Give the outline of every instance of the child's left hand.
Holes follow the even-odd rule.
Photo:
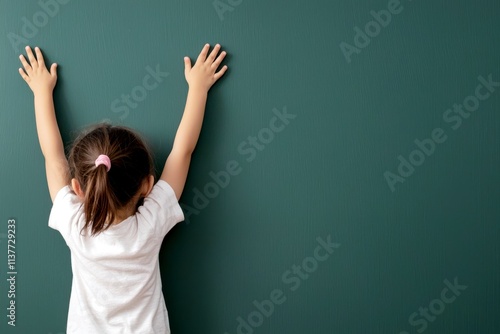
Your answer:
[[[35,46],[36,59],[30,47],[26,45],[26,51],[28,56],[29,62],[25,59],[24,55],[20,55],[20,60],[23,65],[24,69],[19,68],[19,72],[21,76],[26,82],[35,95],[49,93],[51,94],[56,84],[57,78],[57,64],[52,64],[49,72],[45,65],[43,56],[39,48]]]

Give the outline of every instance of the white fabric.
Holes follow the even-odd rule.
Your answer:
[[[55,198],[49,219],[49,226],[59,231],[70,249],[73,276],[67,327],[67,334],[135,334],[170,333],[168,315],[163,295],[159,267],[158,255],[163,238],[176,223],[184,220],[184,216],[173,191],[169,184],[159,180],[136,214],[94,237],[86,236],[87,232],[81,230],[85,223],[83,207],[74,192],[67,186],[60,190]]]

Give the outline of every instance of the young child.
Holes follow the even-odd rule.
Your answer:
[[[41,149],[45,159],[47,182],[53,205],[49,219],[49,226],[59,231],[70,249],[73,276],[67,326],[67,333],[97,334],[124,333],[170,333],[169,321],[161,284],[158,255],[163,238],[174,225],[185,218],[178,202],[184,187],[192,154],[200,133],[209,88],[227,71],[227,65],[216,71],[226,54],[217,43],[209,55],[210,44],[203,47],[193,67],[188,57],[184,57],[185,67],[185,77],[189,87],[185,109],[174,142],[159,181],[154,185],[153,166],[150,152],[139,135],[128,128],[101,124],[82,134],[74,143],[67,161],[55,114],[52,93],[57,80],[57,65],[53,63],[48,72],[39,47],[33,53],[30,47],[26,47],[27,59],[21,54],[20,59],[24,69],[20,68],[19,73],[33,91],[36,125]]]

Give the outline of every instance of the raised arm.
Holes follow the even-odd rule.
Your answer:
[[[69,183],[69,170],[67,160],[65,156],[63,144],[56,119],[53,98],[52,94],[57,80],[57,64],[52,64],[49,72],[45,65],[42,53],[38,47],[35,48],[36,58],[29,46],[27,46],[26,51],[29,62],[25,59],[24,55],[20,55],[20,59],[24,69],[19,68],[19,73],[29,86],[34,95],[34,104],[36,124],[40,146],[45,159],[45,163],[47,180],[49,190],[52,201],[53,201],[58,191]]]
[[[179,201],[184,188],[192,155],[198,140],[202,125],[208,92],[211,87],[227,70],[226,64],[217,73],[216,71],[226,54],[226,52],[221,52],[219,56],[220,46],[218,43],[208,56],[210,45],[206,44],[203,48],[194,66],[191,68],[191,60],[187,57],[184,58],[185,66],[185,74],[186,80],[189,86],[185,109],[180,124],[176,133],[172,150],[168,157],[160,179],[166,181],[173,189]]]

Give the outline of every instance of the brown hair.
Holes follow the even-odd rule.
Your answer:
[[[83,203],[86,222],[82,230],[90,227],[92,235],[96,235],[110,227],[114,221],[118,211],[127,205],[138,192],[144,179],[150,175],[154,175],[154,166],[152,156],[146,144],[139,135],[130,128],[101,123],[83,132],[75,141],[69,153],[69,165],[71,177],[76,179],[85,195]],[[111,168],[108,173],[106,165],[95,166],[95,161],[100,154],[107,155],[111,162]]]

